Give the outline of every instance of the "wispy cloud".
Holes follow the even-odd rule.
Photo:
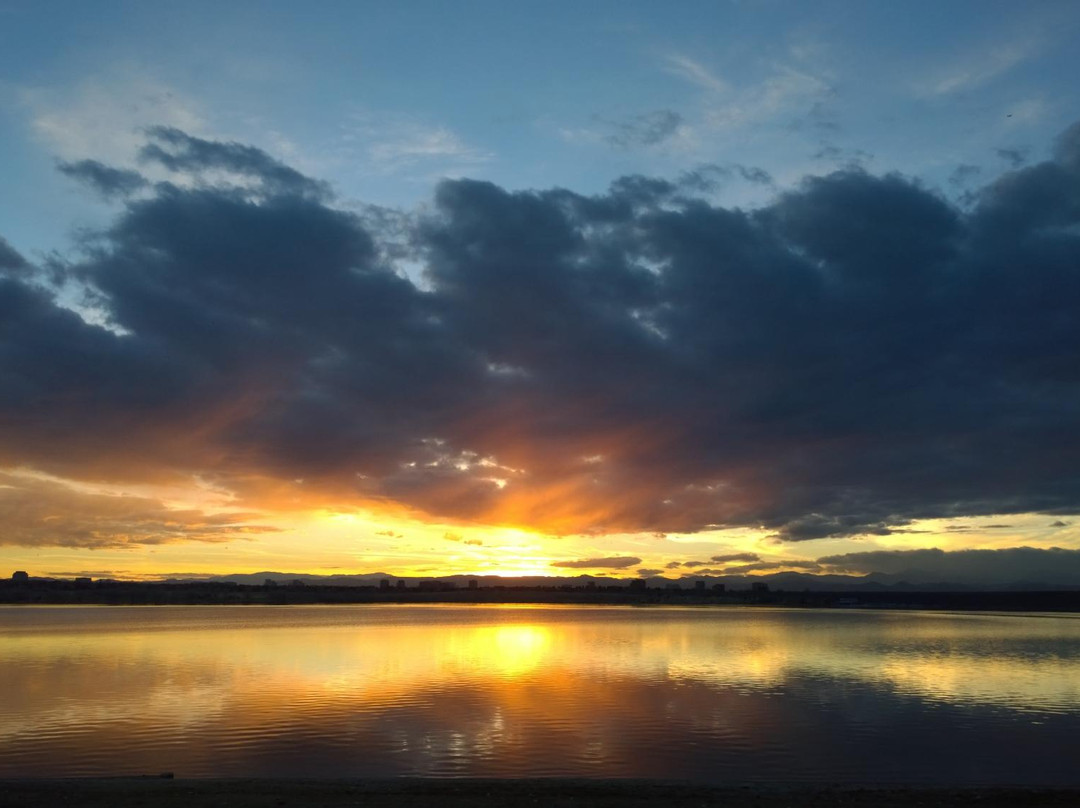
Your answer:
[[[701,88],[714,93],[727,93],[731,88],[727,81],[711,71],[701,63],[682,54],[670,54],[665,58],[666,72],[679,77]]]
[[[975,89],[1003,75],[1040,54],[1044,47],[1043,39],[1033,36],[1028,36],[1020,39],[980,50],[951,63],[935,72],[916,86],[917,94],[926,97],[939,97]]]
[[[807,115],[822,108],[822,102],[833,94],[832,84],[822,74],[807,67],[796,68],[784,63],[774,64],[762,77],[736,85],[729,82],[700,62],[682,54],[667,54],[660,65],[664,71],[680,78],[703,91],[697,114],[686,114],[680,129],[680,139],[687,143],[708,143],[710,135],[795,115]]]
[[[379,173],[393,173],[417,168],[438,169],[449,166],[458,167],[475,166],[491,161],[495,156],[489,151],[469,145],[461,136],[445,125],[434,125],[410,119],[373,113],[357,113],[350,118],[341,137],[342,151],[363,161],[369,169]]]
[[[812,74],[781,65],[775,68],[774,72],[759,83],[746,87],[730,100],[720,104],[713,104],[706,110],[705,119],[712,127],[726,129],[760,123],[782,116],[813,109],[818,102],[832,94],[832,87],[826,80]]]
[[[118,77],[88,79],[71,88],[25,88],[20,92],[21,100],[30,112],[30,122],[33,133],[51,152],[65,160],[96,159],[113,165],[132,166],[139,147],[144,141],[143,129],[150,126],[176,127],[192,134],[204,133],[207,129],[205,117],[197,102],[165,84],[147,78],[122,75]]]
[[[372,144],[369,151],[372,157],[378,162],[391,165],[414,164],[422,160],[447,158],[471,163],[484,162],[490,159],[490,154],[468,146],[455,134],[444,126],[430,129],[416,127],[393,138]]]

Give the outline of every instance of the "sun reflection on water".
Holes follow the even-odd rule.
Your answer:
[[[547,628],[536,625],[512,625],[496,627],[477,634],[478,645],[486,646],[488,662],[505,676],[517,676],[539,666],[551,641],[551,632]]]
[[[692,776],[698,749],[709,772],[717,755],[793,755],[787,766],[811,765],[798,739],[824,732],[820,755],[839,744],[865,745],[896,730],[888,721],[909,713],[926,722],[943,706],[972,722],[1035,714],[1080,722],[1080,621],[992,617],[944,619],[935,616],[718,611],[483,607],[180,609],[150,609],[90,614],[0,610],[0,774],[94,774],[165,769],[203,775],[256,775],[263,771],[334,776],[410,774],[668,776]]]

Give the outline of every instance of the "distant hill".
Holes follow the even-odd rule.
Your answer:
[[[929,579],[925,573],[913,570],[897,574],[874,573],[864,576],[833,574],[818,575],[798,572],[783,572],[754,576],[703,576],[687,575],[679,578],[651,577],[646,580],[650,588],[673,584],[689,589],[702,580],[710,587],[714,584],[722,584],[729,590],[749,589],[753,583],[765,583],[774,590],[848,592],[891,591],[929,592],[936,591],[1080,591],[1079,584],[1038,581],[1013,581],[985,584]],[[422,581],[443,581],[465,588],[470,580],[477,580],[480,587],[541,587],[584,586],[591,583],[597,586],[624,586],[632,579],[582,574],[574,576],[508,576],[484,575],[401,576],[383,572],[323,575],[274,571],[263,571],[254,573],[225,575],[186,580],[202,580],[252,585],[260,585],[270,580],[283,585],[297,581],[310,585],[337,586],[378,586],[382,580],[389,580],[393,586],[399,580],[411,587]]]

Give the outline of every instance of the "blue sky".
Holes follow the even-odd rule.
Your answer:
[[[857,162],[873,172],[903,171],[953,196],[975,181],[985,182],[1018,158],[1036,162],[1080,108],[1075,76],[1080,74],[1080,7],[1071,2],[682,2],[670,7],[655,3],[258,3],[0,2],[0,137],[6,186],[0,213],[10,243],[28,253],[64,248],[71,228],[100,221],[108,213],[54,170],[55,159],[97,158],[113,164],[133,163],[141,126],[172,124],[192,134],[253,144],[315,176],[330,180],[342,197],[407,208],[430,201],[434,181],[443,176],[489,179],[511,189],[565,186],[584,193],[599,192],[618,176],[637,173],[673,178],[703,164],[764,168],[776,186],[747,183],[734,174],[716,193],[725,204],[756,205],[801,177]]]
[[[1080,582],[1080,325],[1080,213],[1080,5],[1075,2],[406,2],[0,2],[0,518],[0,559],[36,571],[110,569],[114,575],[268,569],[546,572],[594,568],[635,575],[720,569],[903,573],[913,564],[981,569],[983,554],[1008,575],[1022,561]]]

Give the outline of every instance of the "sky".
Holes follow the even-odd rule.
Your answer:
[[[1080,76],[1080,6],[1073,2],[863,2],[499,3],[81,3],[0,1],[0,565],[38,575],[150,578],[244,572],[655,576],[873,572],[970,583],[1035,580],[1080,584]]]

